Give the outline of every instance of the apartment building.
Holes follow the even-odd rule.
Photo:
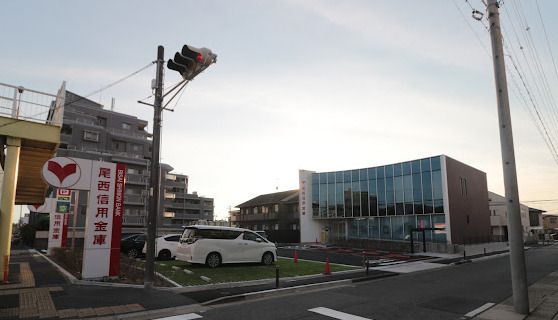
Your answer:
[[[147,130],[148,122],[133,116],[108,110],[102,105],[73,93],[67,90],[63,122],[61,133],[61,143],[57,152],[57,156],[63,156],[122,163],[126,164],[127,176],[125,190],[123,228],[123,233],[144,232],[149,207],[148,198],[152,136]],[[161,164],[162,200],[161,211],[158,216],[159,233],[164,233],[182,231],[181,226],[189,220],[206,219],[213,220],[213,199],[202,197],[188,193],[188,176],[174,173],[171,165]],[[79,201],[79,213],[78,226],[84,226],[87,198],[86,194],[82,191]]]

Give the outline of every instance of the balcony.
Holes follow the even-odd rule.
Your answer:
[[[123,218],[123,225],[127,225],[144,226],[145,224],[146,217],[144,216],[130,216],[124,215]]]
[[[138,174],[127,173],[126,176],[126,183],[128,184],[145,185],[148,183],[149,179],[149,177],[144,175]]]
[[[262,213],[260,214],[247,214],[249,215],[241,214],[238,221],[262,221],[277,220],[279,217],[278,213]]]
[[[146,200],[144,196],[138,195],[125,195],[124,198],[124,202],[125,204],[138,205],[144,205],[146,204]]]
[[[115,136],[126,138],[131,138],[144,141],[147,140],[148,134],[147,132],[131,130],[127,130],[116,128],[107,128],[108,132]]]

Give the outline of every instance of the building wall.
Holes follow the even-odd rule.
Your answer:
[[[300,242],[305,243],[316,242],[316,239],[320,239],[322,231],[325,227],[320,221],[313,219],[312,198],[312,171],[303,170],[299,170],[299,188],[300,192],[299,197],[299,206],[300,228]]]
[[[543,215],[543,219],[544,229],[546,230],[553,231],[558,230],[558,215]]]
[[[261,230],[266,231],[269,240],[278,243],[296,243],[300,242],[300,233],[298,197],[298,191],[294,190],[269,194],[261,195],[237,206],[240,209],[236,215],[231,216],[231,221],[235,220],[233,225],[243,228],[259,231]]]
[[[507,241],[508,229],[507,231],[508,216],[505,197],[492,192],[488,192],[489,196],[489,201],[490,219],[492,230],[492,235],[501,236],[501,241]],[[537,238],[536,234],[539,232],[532,231],[543,225],[540,220],[542,214],[537,210],[530,212],[530,208],[524,204],[520,204],[520,214],[524,241],[525,241],[531,238]]]
[[[124,205],[123,228],[126,232],[145,232],[149,200],[150,161],[151,155],[151,136],[146,130],[148,122],[136,117],[104,109],[102,105],[67,91],[60,145],[56,156],[63,156],[122,163],[126,165],[127,174],[124,195]],[[162,203],[158,218],[158,225],[161,232],[180,231],[185,221],[192,221],[200,219],[213,220],[213,199],[199,197],[194,194],[188,194],[188,177],[180,174],[169,174],[173,167],[161,163],[161,193]],[[78,211],[80,214],[78,226],[83,226],[87,201],[86,193],[81,191]],[[176,212],[175,219],[165,219],[165,212]],[[173,194],[174,198],[165,197],[165,189],[167,195]],[[190,201],[190,205],[185,205],[186,201]]]
[[[488,203],[488,195],[486,174],[481,171],[446,156],[447,183],[448,191],[449,210],[451,234],[451,242],[460,244],[469,243],[489,242],[491,238],[490,219]]]

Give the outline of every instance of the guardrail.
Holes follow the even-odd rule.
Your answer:
[[[0,116],[9,117],[15,119],[48,124],[58,126],[62,126],[64,106],[65,102],[65,82],[63,82],[56,95],[47,93],[18,86],[0,83]]]

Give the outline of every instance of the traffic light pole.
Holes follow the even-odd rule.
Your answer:
[[[163,105],[164,50],[164,46],[158,46],[157,57],[156,83],[154,99],[154,115],[153,128],[152,151],[151,167],[150,182],[151,186],[150,191],[150,202],[147,222],[146,253],[146,259],[144,281],[144,288],[149,289],[153,288],[154,282],[154,269],[155,247],[155,241],[157,226],[157,220],[160,210],[160,150],[161,128]]]
[[[498,0],[488,0],[488,15],[494,65],[494,70],[497,95],[498,114],[505,192],[506,205],[508,220],[510,251],[510,259],[514,310],[520,314],[529,314],[529,305],[525,258],[523,243],[523,234],[521,221],[516,169],[512,129],[504,57],[500,24]]]

